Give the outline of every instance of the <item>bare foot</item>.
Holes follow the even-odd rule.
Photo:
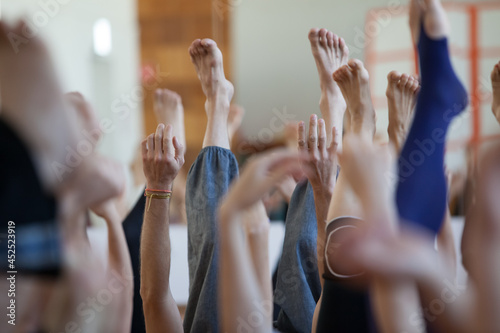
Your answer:
[[[245,112],[244,108],[236,104],[231,104],[230,106],[228,118],[228,132],[230,140],[233,141],[234,136],[241,125]]]
[[[375,132],[376,115],[373,107],[369,83],[369,75],[362,62],[355,59],[350,59],[347,65],[341,67],[333,74],[333,78],[338,84],[346,101],[351,117],[351,129],[354,133],[370,135],[372,139]]]
[[[500,63],[496,64],[491,74],[491,78],[493,91],[493,99],[492,110],[498,122],[500,123]]]
[[[194,41],[189,49],[190,56],[197,72],[204,92],[207,98],[205,105],[208,119],[207,127],[203,144],[203,147],[214,146],[230,149],[230,139],[228,133],[228,119],[230,103],[234,93],[234,87],[225,77],[224,72],[222,54],[213,40],[207,39],[198,39]]]
[[[234,91],[233,85],[225,78],[223,63],[223,56],[215,41],[208,39],[197,39],[192,44],[189,50],[190,56],[202,85],[203,92],[209,100],[219,95],[225,96],[229,102],[232,99]]]
[[[172,124],[173,130],[173,135],[176,136],[180,143],[186,148],[184,117],[184,110],[181,97],[176,92],[166,89],[157,89],[155,93],[154,110],[158,123],[168,124]]]
[[[397,151],[400,151],[404,143],[410,126],[413,113],[416,104],[419,88],[419,83],[417,79],[409,75],[400,73],[396,71],[393,71],[388,74],[388,84],[386,94],[388,100],[389,114],[389,122],[388,131],[390,142],[394,144]]]
[[[312,28],[309,33],[309,39],[312,51],[316,64],[320,80],[321,93],[320,104],[320,109],[326,124],[328,139],[328,145],[331,141],[331,128],[335,127],[339,129],[337,138],[337,142],[341,142],[341,139],[344,114],[346,110],[346,102],[339,87],[332,77],[333,73],[341,67],[347,64],[349,54],[349,50],[344,40],[326,29],[322,29]]]
[[[432,39],[440,39],[448,36],[450,29],[449,23],[444,8],[443,8],[440,0],[411,0],[410,4],[409,21],[412,37],[415,45],[417,45],[419,41],[422,23],[427,35]]]
[[[309,40],[311,45],[312,53],[314,57],[318,71],[320,82],[322,92],[326,91],[336,93],[341,97],[341,93],[337,85],[331,75],[340,67],[347,64],[349,53],[349,51],[344,39],[339,37],[326,29],[320,29],[312,28],[309,33]]]

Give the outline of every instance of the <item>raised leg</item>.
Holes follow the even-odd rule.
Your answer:
[[[347,64],[349,54],[349,50],[344,39],[325,29],[318,29],[314,28],[309,31],[309,39],[313,56],[315,60],[319,76],[320,82],[321,96],[319,104],[322,117],[325,121],[326,129],[328,138],[327,145],[332,141],[331,130],[333,127],[337,127],[336,142],[340,143],[339,149],[341,149],[341,139],[343,131],[344,114],[346,110],[346,102],[338,85],[333,79],[332,74],[341,67]]]
[[[189,51],[201,82],[203,90],[207,98],[206,106],[208,121],[203,148],[188,174],[186,193],[186,206],[188,225],[188,251],[190,291],[184,322],[184,332],[220,332],[218,309],[214,304],[218,297],[217,286],[217,272],[219,253],[217,218],[217,211],[221,200],[225,196],[231,182],[238,174],[238,163],[229,148],[229,140],[227,128],[229,105],[233,92],[233,87],[225,78],[222,65],[222,55],[214,41],[208,39],[193,41]]]
[[[203,144],[203,147],[214,146],[218,146],[222,148],[230,149],[230,145],[228,133],[228,119],[230,104],[234,91],[233,85],[226,79],[224,74],[222,54],[213,40],[207,39],[201,40],[197,39],[192,44],[189,50],[190,55],[201,83],[203,91],[207,99],[205,105],[208,121]]]
[[[439,0],[430,0],[422,1],[412,0],[410,15],[410,19],[413,36],[419,38],[418,49],[421,71],[421,87],[417,102],[413,123],[399,159],[399,181],[397,191],[397,205],[401,218],[408,222],[414,223],[424,227],[436,234],[440,229],[444,218],[446,203],[446,182],[444,172],[444,154],[446,134],[449,126],[454,117],[464,110],[468,102],[467,93],[454,72],[449,56],[447,36],[447,19]],[[426,187],[422,184],[433,184]],[[417,26],[416,22],[422,23]]]

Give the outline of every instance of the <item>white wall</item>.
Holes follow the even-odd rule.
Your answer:
[[[294,115],[296,120],[307,120],[310,114],[319,112],[318,103],[320,94],[319,89],[319,82],[307,35],[310,28],[315,27],[326,28],[343,37],[350,46],[358,46],[361,33],[364,29],[366,14],[373,8],[385,8],[408,5],[408,0],[234,0],[232,40],[234,48],[233,64],[236,93],[236,101],[244,106],[247,111],[243,124],[245,131],[252,136],[257,136],[263,128],[272,128],[271,119],[274,115],[273,110],[278,109],[282,112],[286,108],[287,113]],[[364,60],[364,54],[360,47],[357,51],[351,47],[351,56]],[[385,83],[383,87],[372,87],[372,89],[385,88]],[[467,2],[465,1],[448,1],[452,2]],[[499,2],[494,0],[488,2]]]
[[[142,99],[134,98],[128,116],[120,118],[117,112],[113,112],[113,102],[115,109],[124,105],[125,96],[140,88],[139,72],[139,38],[137,17],[136,0],[2,0],[1,5],[2,18],[11,21],[22,16],[29,22],[34,22],[40,33],[49,44],[65,91],[78,91],[84,94],[94,105],[100,119],[110,119],[113,124],[113,128],[104,138],[99,148],[105,154],[128,164],[132,158],[139,140],[142,135]],[[106,59],[97,59],[93,52],[93,24],[100,18],[107,18],[111,22],[113,35],[113,51]]]

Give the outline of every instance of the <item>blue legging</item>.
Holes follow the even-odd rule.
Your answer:
[[[447,39],[434,40],[428,37],[422,27],[418,46],[421,74],[421,89],[418,97],[413,124],[399,158],[399,179],[396,196],[397,205],[400,216],[404,222],[414,224],[424,228],[435,234],[440,230],[444,217],[447,201],[447,189],[444,171],[444,157],[446,134],[451,121],[464,110],[468,103],[467,93],[454,72],[449,56]]]

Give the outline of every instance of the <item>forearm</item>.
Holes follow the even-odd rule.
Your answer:
[[[219,234],[220,240],[219,289],[219,298],[223,331],[230,332],[236,332],[241,324],[238,319],[248,322],[252,313],[256,312],[263,315],[265,319],[262,326],[255,329],[259,331],[265,329],[271,330],[272,320],[270,313],[266,307],[271,305],[271,300],[266,300],[261,291],[261,287],[257,273],[253,268],[253,263],[241,227],[242,218],[241,214],[235,213],[221,213]]]
[[[119,215],[114,205],[110,205],[109,214],[105,219],[107,224],[108,230],[109,260],[110,269],[115,270],[126,278],[131,278],[133,275],[131,260],[125,236],[121,223]]]
[[[327,219],[328,211],[333,191],[327,190],[321,188],[313,189],[316,214],[317,222],[317,251],[318,271],[320,276],[321,284],[323,284],[324,264],[325,257],[326,235],[326,227],[328,222]]]
[[[175,302],[171,294],[169,283],[170,274],[171,252],[169,229],[169,211],[170,199],[147,198],[141,240],[141,295],[143,302],[146,325],[148,333],[160,332],[182,332],[182,321]]]
[[[251,208],[251,212],[246,214],[247,238],[254,269],[258,279],[261,293],[265,301],[272,303],[272,291],[271,274],[269,266],[269,219],[266,213],[264,205],[260,202],[258,204]],[[268,314],[272,317],[272,312]]]
[[[132,314],[133,310],[133,274],[130,255],[128,249],[125,236],[118,213],[112,203],[109,207],[109,213],[106,219],[108,230],[109,256],[109,268],[111,273],[115,272],[124,278],[124,280],[129,281],[127,285],[124,286],[124,290],[118,294],[118,301],[115,303],[118,307],[117,320],[117,331],[122,332],[129,332],[131,327]]]
[[[409,332],[413,332],[417,333],[422,332],[422,318],[420,315],[420,301],[415,283],[410,280],[393,280],[382,278],[375,278],[371,287],[371,297],[376,316],[376,320],[380,331],[390,333]]]
[[[146,209],[144,215],[144,220],[141,237],[140,260],[141,258],[141,295],[144,301],[154,300],[158,298],[163,299],[167,298],[169,287],[170,263],[171,246],[170,248],[169,221],[169,199],[148,198],[146,200]]]
[[[248,237],[249,245],[252,257],[253,265],[257,277],[259,282],[259,286],[263,297],[266,301],[272,302],[272,285],[271,274],[269,266],[269,252],[268,248],[269,240],[269,228],[262,230],[257,233],[249,234]]]

